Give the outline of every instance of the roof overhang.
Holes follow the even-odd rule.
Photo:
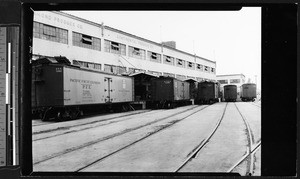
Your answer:
[[[197,80],[190,78],[183,81],[190,82],[199,82]]]
[[[158,78],[160,76],[146,72],[140,71],[141,72],[136,72],[129,75],[130,76],[134,76],[143,75],[147,76],[154,77]]]

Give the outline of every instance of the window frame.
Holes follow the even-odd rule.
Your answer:
[[[170,65],[174,65],[174,59],[176,58],[167,55],[163,55],[163,63],[166,64]]]
[[[150,61],[158,63],[161,63],[161,54],[155,52],[149,51],[147,51],[147,56]],[[152,57],[155,55],[155,58]]]
[[[115,54],[119,54],[120,55],[126,56],[126,45],[115,41],[111,41],[106,39],[104,39],[104,51],[107,52]]]
[[[241,83],[241,80],[239,79],[230,79],[229,82],[231,84],[237,84]],[[238,82],[235,82],[236,81]]]
[[[93,36],[88,35],[73,31],[72,34],[72,38],[73,36],[72,42],[73,46],[77,46],[78,47],[90,49],[98,51],[101,51],[101,39]]]
[[[128,56],[131,57],[139,59],[141,59],[145,60],[145,55],[146,51],[143,49],[131,46],[128,46]]]
[[[227,79],[225,80],[216,80],[221,84],[228,84],[228,80]]]
[[[188,69],[195,70],[195,63],[188,61],[187,62],[186,68]],[[191,66],[189,65],[192,64]]]
[[[33,38],[37,38],[50,41],[64,44],[68,44],[69,42],[68,35],[69,31],[66,29],[42,23],[35,21],[33,23]]]

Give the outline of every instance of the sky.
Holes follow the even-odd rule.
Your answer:
[[[106,25],[116,29],[159,43],[163,41],[175,41],[177,50],[178,49],[216,62],[217,67],[216,70],[217,75],[232,74],[245,74],[247,83],[250,77],[251,82],[255,82],[255,75],[257,78],[257,87],[261,89],[261,7],[245,7],[238,11],[63,11],[65,12],[97,23]]]

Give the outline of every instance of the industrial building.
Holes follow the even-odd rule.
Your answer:
[[[168,42],[157,43],[114,28],[92,22],[63,12],[53,11],[35,11],[34,16],[33,41],[33,60],[43,56],[49,57],[58,56],[64,56],[70,60],[73,65],[77,65],[84,67],[116,74],[131,74],[137,72],[143,72],[160,76],[170,76],[182,80],[189,79],[193,79],[197,81],[207,80],[212,81],[216,81],[216,62],[203,58],[199,56],[176,49],[176,42],[172,41]]]

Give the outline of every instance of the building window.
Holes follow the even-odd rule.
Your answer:
[[[195,64],[192,62],[187,62],[187,68],[190,69],[195,69]]]
[[[104,64],[104,71],[107,72],[112,73],[116,73],[117,71],[115,66],[107,64]]]
[[[91,49],[100,51],[101,49],[101,45],[100,47],[101,42],[99,38],[94,37],[83,34],[78,33],[74,32],[73,33],[73,45],[75,46]]]
[[[46,25],[44,23],[43,28],[43,34],[47,36],[56,37],[56,28],[52,26]]]
[[[221,84],[228,84],[228,80],[219,80],[217,81]]]
[[[34,22],[33,25],[33,36],[34,38],[38,38],[43,39],[60,43],[68,44],[68,32],[67,30],[52,26],[51,26],[44,24],[36,22]]]
[[[167,77],[171,77],[175,78],[175,74],[165,72],[164,71],[163,76]]]
[[[177,59],[177,61],[176,66],[181,67],[183,67],[184,69],[185,65],[185,61],[181,59]]]
[[[94,67],[95,69],[100,70],[101,70],[101,64],[96,64],[95,62]]]
[[[81,42],[88,45],[92,45],[92,37],[87,35],[82,34],[82,37]]]
[[[125,57],[126,53],[126,45],[119,43],[111,41],[105,40],[104,45],[105,43],[104,47],[104,51],[107,52],[117,54],[124,55]]]
[[[148,59],[151,61],[161,63],[161,55],[154,52],[148,51]]]
[[[106,64],[104,66],[104,71],[107,72],[115,74],[121,74],[126,73],[126,67],[117,66]]]
[[[117,73],[120,74],[126,73],[126,67],[124,67],[118,66],[117,69]]]
[[[211,73],[215,73],[215,68],[211,68]]]
[[[112,42],[111,43],[111,49],[115,51],[120,51],[119,44],[120,43]]]
[[[163,63],[165,64],[174,65],[174,57],[172,57],[164,55],[163,58]]]
[[[138,48],[129,46],[128,51],[129,58],[130,57],[132,57],[140,59],[145,59],[145,50]]]
[[[230,83],[232,84],[233,83],[240,83],[240,79],[230,79]]]
[[[73,60],[73,65],[74,65],[87,68],[91,69],[95,69],[100,71],[101,69],[101,64],[91,62],[87,62],[75,60]]]
[[[210,67],[206,66],[204,66],[204,71],[206,72],[210,72]]]
[[[196,70],[203,71],[203,65],[199,64],[196,65]]]

